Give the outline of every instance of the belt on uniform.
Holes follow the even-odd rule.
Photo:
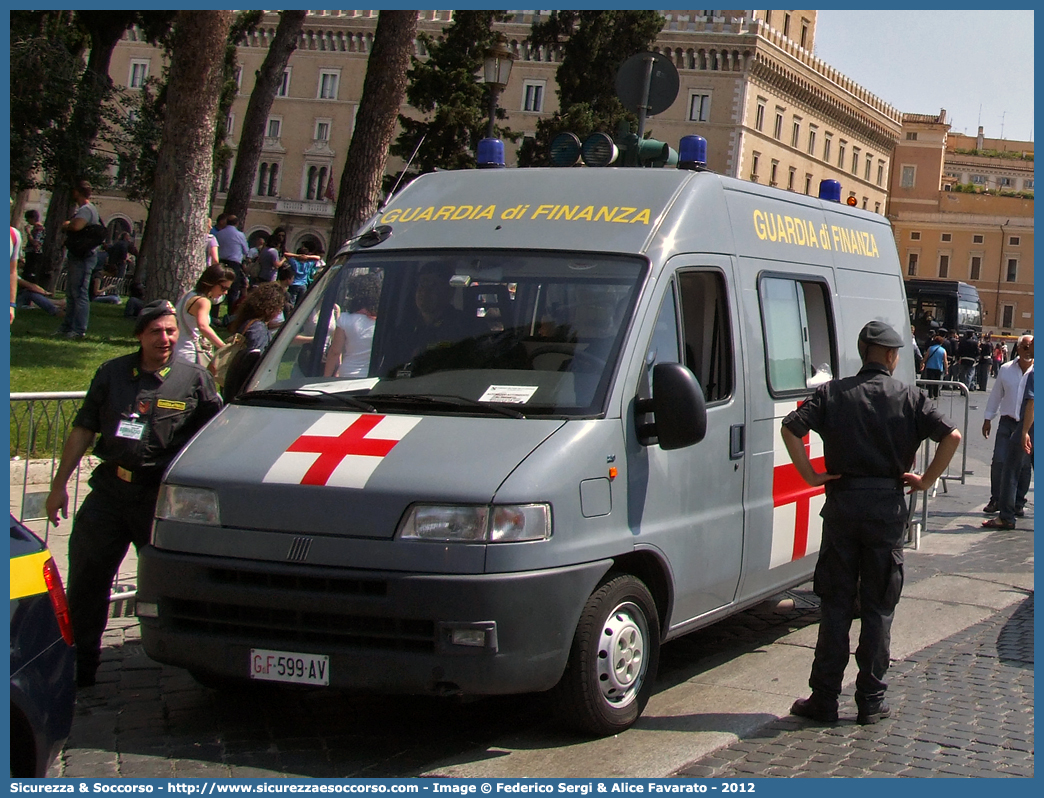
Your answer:
[[[1002,421],[1006,420],[1014,424],[1014,423],[1018,423],[1016,419],[1014,417],[1007,415],[1002,415],[1001,418]]]
[[[827,487],[840,490],[891,490],[902,489],[904,484],[902,478],[857,477],[853,476],[841,476],[839,479],[826,483]]]
[[[133,471],[116,465],[115,472],[116,477],[126,483],[145,485],[159,485],[161,474],[154,471]]]

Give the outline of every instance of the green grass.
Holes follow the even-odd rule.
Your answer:
[[[86,391],[97,368],[105,361],[135,351],[139,344],[133,333],[134,320],[123,316],[124,307],[92,302],[87,337],[81,341],[51,337],[61,322],[60,317],[52,317],[38,309],[19,309],[10,331],[11,392]],[[10,412],[10,456],[50,457],[59,452],[80,400],[49,401],[33,402],[33,419],[29,418],[29,404],[22,402],[12,402]]]
[[[60,318],[50,316],[38,309],[19,309],[10,331],[10,392],[86,391],[97,367],[109,359],[135,351],[139,344],[133,333],[134,320],[123,316],[124,306],[92,303],[87,338],[78,341],[51,337],[61,322]]]

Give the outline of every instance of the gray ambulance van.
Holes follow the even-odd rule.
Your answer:
[[[599,734],[618,733],[637,721],[653,688],[660,645],[809,579],[817,557],[823,492],[801,482],[780,441],[780,420],[820,382],[858,371],[857,331],[872,318],[902,330],[908,322],[900,265],[886,218],[829,201],[687,169],[488,169],[423,175],[394,198],[371,229],[340,252],[288,320],[239,395],[187,446],[165,475],[151,545],[140,552],[137,608],[145,650],[153,659],[185,667],[206,685],[241,679],[391,692],[482,695],[557,690],[555,704],[576,727]],[[910,348],[903,348],[899,378],[915,380]],[[814,462],[823,455],[816,436],[807,442]]]

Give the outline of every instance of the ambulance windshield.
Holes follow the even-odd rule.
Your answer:
[[[273,402],[280,396],[293,405],[296,394],[354,410],[361,400],[383,412],[415,412],[424,404],[434,412],[468,414],[591,416],[603,414],[609,386],[648,265],[642,258],[619,256],[515,252],[430,252],[356,253],[334,264],[303,298],[266,354],[246,390],[245,401],[263,395]]]

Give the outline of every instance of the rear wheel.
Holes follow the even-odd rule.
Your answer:
[[[556,688],[559,712],[566,722],[586,732],[601,736],[616,734],[629,728],[640,716],[651,694],[658,663],[660,633],[658,616],[654,600],[644,582],[631,575],[619,575],[609,580],[595,591],[588,600],[577,627],[565,673]]]

